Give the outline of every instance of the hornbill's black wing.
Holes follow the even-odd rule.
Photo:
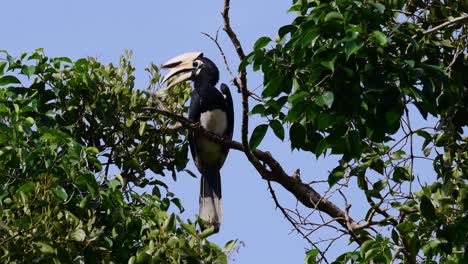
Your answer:
[[[196,91],[192,92],[192,97],[190,103],[189,111],[188,115],[188,119],[194,122],[199,122],[200,120],[200,99],[198,94]],[[197,153],[197,145],[195,141],[195,134],[192,130],[188,130],[188,138],[191,154],[195,164],[199,170],[200,172],[201,170],[201,164],[198,164]]]
[[[221,93],[222,93],[226,103],[227,124],[227,128],[226,132],[224,136],[225,138],[229,138],[231,140],[233,136],[234,124],[234,113],[232,97],[230,91],[229,87],[226,84],[222,83],[221,86]],[[225,157],[223,161],[223,163],[229,151],[229,150],[228,146],[224,148],[225,152]]]

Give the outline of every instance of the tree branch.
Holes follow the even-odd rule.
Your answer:
[[[446,27],[451,26],[451,25],[464,20],[467,19],[468,19],[468,14],[464,13],[461,16],[454,18],[443,23],[431,29],[427,30],[424,32],[422,33],[425,35],[430,34],[442,28]]]
[[[303,238],[307,240],[312,246],[316,248],[321,256],[321,259],[325,261],[327,263],[329,263],[325,257],[325,255],[314,242],[310,240],[306,234],[299,228],[293,220],[292,218],[287,212],[280,204],[277,198],[270,181],[267,181],[268,185],[268,188],[271,194],[277,208],[282,212],[284,216],[291,224],[297,232],[303,236]]]
[[[350,217],[346,216],[345,212],[332,202],[322,196],[310,186],[301,182],[300,177],[289,176],[284,170],[277,160],[267,151],[262,151],[258,149],[253,151],[247,145],[247,149],[239,142],[231,140],[221,137],[206,130],[194,122],[182,116],[154,107],[144,107],[142,110],[160,114],[177,121],[185,128],[201,134],[205,136],[214,142],[243,152],[250,151],[260,165],[262,169],[260,173],[264,179],[278,183],[295,196],[304,206],[324,212],[344,227],[358,244],[361,244],[368,238],[356,236],[353,231],[347,226],[353,226],[358,225],[356,221]],[[268,169],[261,164],[261,162],[266,165]]]
[[[257,157],[253,154],[250,148],[248,138],[248,114],[249,110],[248,99],[250,94],[247,88],[247,83],[246,72],[244,68],[240,73],[239,81],[235,80],[234,83],[238,88],[242,95],[242,109],[241,140],[245,155],[251,163],[262,176],[264,178],[268,178],[268,171],[264,167],[259,161]],[[224,22],[224,29],[233,44],[238,56],[241,61],[245,58],[245,54],[242,47],[240,42],[237,37],[230,24],[229,14],[230,6],[230,0],[225,0],[222,14]]]
[[[218,42],[218,36],[219,28],[218,31],[216,33],[216,37],[214,37],[208,34],[209,33],[202,32],[200,33],[204,35],[214,42],[218,49],[221,54],[222,57],[227,70],[231,76],[231,77],[234,81],[235,77],[232,71],[233,70],[231,70],[224,52],[222,48]]]
[[[252,164],[264,179],[273,181],[280,184],[291,193],[305,206],[311,208],[324,212],[333,218],[345,228],[358,244],[362,244],[367,238],[357,237],[348,227],[349,222],[354,225],[357,222],[350,217],[347,223],[344,211],[314,190],[312,187],[301,182],[299,178],[289,176],[278,162],[272,157],[270,153],[258,150],[252,151],[249,146],[248,139],[248,114],[249,108],[248,104],[249,92],[247,88],[247,81],[245,68],[240,73],[239,81],[234,83],[242,93],[242,121],[241,134],[242,150]],[[241,44],[230,24],[229,14],[230,6],[230,0],[225,0],[222,15],[224,22],[224,29],[231,41],[241,61],[246,57]],[[258,161],[260,160],[267,164],[270,170],[268,170]]]

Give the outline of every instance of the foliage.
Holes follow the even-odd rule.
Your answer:
[[[347,230],[368,241],[360,245],[360,250],[343,254],[335,263],[375,261],[379,263],[388,263],[396,259],[414,262],[419,259],[432,263],[459,263],[467,261],[468,222],[466,213],[468,204],[468,144],[462,130],[468,125],[467,39],[467,1],[386,1],[316,0],[312,1],[294,0],[290,11],[298,14],[293,22],[280,28],[276,41],[264,36],[258,39],[253,50],[240,65],[241,70],[248,65],[263,73],[264,80],[263,101],[255,106],[251,112],[266,118],[268,123],[256,127],[251,139],[257,147],[269,126],[280,139],[284,140],[284,130],[289,128],[290,148],[313,153],[318,157],[322,155],[337,155],[342,159],[327,177],[330,188],[343,189],[354,179],[367,200],[369,210],[361,222],[368,223],[361,228]],[[431,160],[436,177],[419,175],[415,164],[420,160]],[[438,120],[427,126],[415,127],[415,120]],[[370,228],[379,226],[389,231],[380,234]]]
[[[183,222],[175,213],[167,213],[170,206],[178,206],[180,213],[184,210],[179,199],[170,192],[161,177],[170,171],[174,175],[185,167],[187,160],[187,145],[182,139],[180,131],[168,129],[174,122],[163,117],[145,113],[142,108],[153,104],[148,92],[133,89],[134,83],[133,69],[127,56],[121,57],[119,66],[104,65],[92,58],[73,61],[66,57],[50,58],[45,56],[41,49],[29,54],[21,54],[20,58],[14,58],[4,51],[0,61],[0,206],[2,220],[0,227],[0,258],[2,263],[38,262],[43,263],[128,263],[227,263],[225,252],[230,250],[235,242],[230,242],[224,251],[206,239],[214,230],[208,229],[201,233],[196,230],[198,221]],[[152,85],[158,81],[158,69],[153,65],[149,71],[153,74]],[[183,104],[166,102],[173,112]],[[152,189],[152,195],[141,191],[143,187]],[[189,86],[179,86],[182,92]]]

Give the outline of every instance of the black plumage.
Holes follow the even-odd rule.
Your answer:
[[[234,116],[232,98],[229,89],[226,84],[221,84],[221,92],[215,86],[219,79],[219,72],[215,64],[200,53],[188,53],[177,57],[165,64],[167,68],[174,68],[165,79],[166,80],[175,75],[183,73],[184,75],[178,77],[177,82],[188,80],[193,80],[193,88],[188,117],[191,120],[198,123],[207,130],[222,137],[231,139],[233,134]],[[199,201],[200,205],[200,218],[213,225],[218,230],[222,219],[221,197],[222,199],[220,170],[224,163],[228,153],[229,149],[211,141],[203,135],[189,130],[188,139],[192,156],[195,163],[201,174],[200,193]]]

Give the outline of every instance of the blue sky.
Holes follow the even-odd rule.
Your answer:
[[[158,65],[178,54],[189,51],[202,51],[218,65],[221,72],[221,81],[228,83],[230,78],[226,71],[220,55],[213,42],[200,33],[205,32],[214,35],[222,26],[222,19],[221,15],[222,1],[142,1],[99,0],[67,1],[50,0],[46,1],[5,1],[2,5],[1,49],[6,49],[13,55],[18,55],[22,52],[30,52],[37,48],[44,48],[47,56],[67,56],[73,59],[95,55],[102,62],[116,62],[125,49],[133,50],[133,64],[136,68],[136,86],[143,89],[147,87],[148,76],[144,70],[152,61]],[[297,234],[291,232],[291,226],[276,209],[265,184],[240,152],[232,151],[222,171],[224,218],[220,233],[211,238],[221,246],[230,239],[239,239],[244,244],[237,253],[232,254],[233,263],[302,263],[307,245]],[[231,15],[232,25],[236,31],[246,51],[249,52],[255,40],[264,35],[275,37],[277,28],[291,21],[292,17],[285,12],[289,7],[290,1],[270,1],[266,0],[248,1],[232,1]],[[186,210],[182,218],[192,218],[198,211],[199,180],[182,173],[175,184],[168,178],[172,191],[181,198]],[[287,143],[282,145],[270,135],[261,146],[273,152],[281,151],[280,160],[286,162],[287,168],[293,170],[299,166],[300,160],[291,154]],[[224,32],[220,31],[219,40],[233,69],[237,68],[238,60],[233,49]],[[291,195],[283,192],[277,187],[277,192],[286,205],[294,207],[296,202]],[[256,87],[262,84],[260,76],[249,74],[249,87]],[[238,114],[240,109],[240,98],[233,87],[234,99]],[[240,116],[236,116],[236,130],[240,129]],[[238,140],[240,135],[236,132],[234,138]],[[315,162],[315,158],[309,156],[310,162]],[[191,161],[189,167],[196,172]]]
[[[123,1],[119,0],[81,1],[69,1],[50,0],[46,1],[6,1],[2,4],[1,49],[6,49],[13,55],[19,55],[22,51],[30,52],[36,48],[44,48],[47,56],[65,56],[75,59],[91,56],[97,57],[101,62],[116,62],[125,49],[133,50],[133,64],[136,68],[136,87],[144,90],[147,86],[148,77],[144,69],[152,62],[158,65],[179,54],[190,51],[202,51],[217,64],[221,72],[221,82],[229,83],[230,77],[225,68],[221,57],[214,43],[200,33],[204,32],[214,35],[222,26],[221,10],[223,1]],[[233,263],[303,263],[306,249],[310,247],[292,228],[275,206],[265,183],[239,151],[232,151],[221,173],[223,180],[223,207],[224,217],[220,232],[211,239],[221,245],[232,239],[239,239],[243,245],[231,258]],[[278,1],[260,0],[254,1],[232,0],[231,15],[232,25],[247,52],[251,51],[254,41],[262,36],[275,37],[277,29],[291,21],[294,16],[286,13],[291,1]],[[304,181],[323,179],[336,164],[335,157],[318,160],[313,155],[291,152],[288,141],[280,142],[270,131],[259,148],[270,151],[283,165],[286,170],[291,172],[300,167]],[[181,198],[186,210],[182,218],[192,218],[198,211],[199,180],[181,172],[176,183],[167,178],[173,192]],[[232,69],[236,69],[239,62],[230,41],[221,29],[219,39]],[[348,200],[355,205],[351,208],[351,216],[362,216],[365,212],[361,194],[350,192]],[[296,199],[274,183],[275,189],[281,203],[287,208],[296,209]],[[235,140],[240,140],[240,97],[231,85],[236,111]],[[250,90],[254,90],[262,84],[261,76],[250,72],[248,78]],[[253,119],[250,127],[251,131],[261,120]],[[326,192],[326,185],[317,185],[317,191]],[[191,161],[188,169],[196,171]],[[347,241],[341,241],[337,246],[345,246]],[[336,203],[342,207],[343,201],[339,198]],[[298,206],[301,212],[309,212]],[[333,250],[330,255],[337,256]]]

